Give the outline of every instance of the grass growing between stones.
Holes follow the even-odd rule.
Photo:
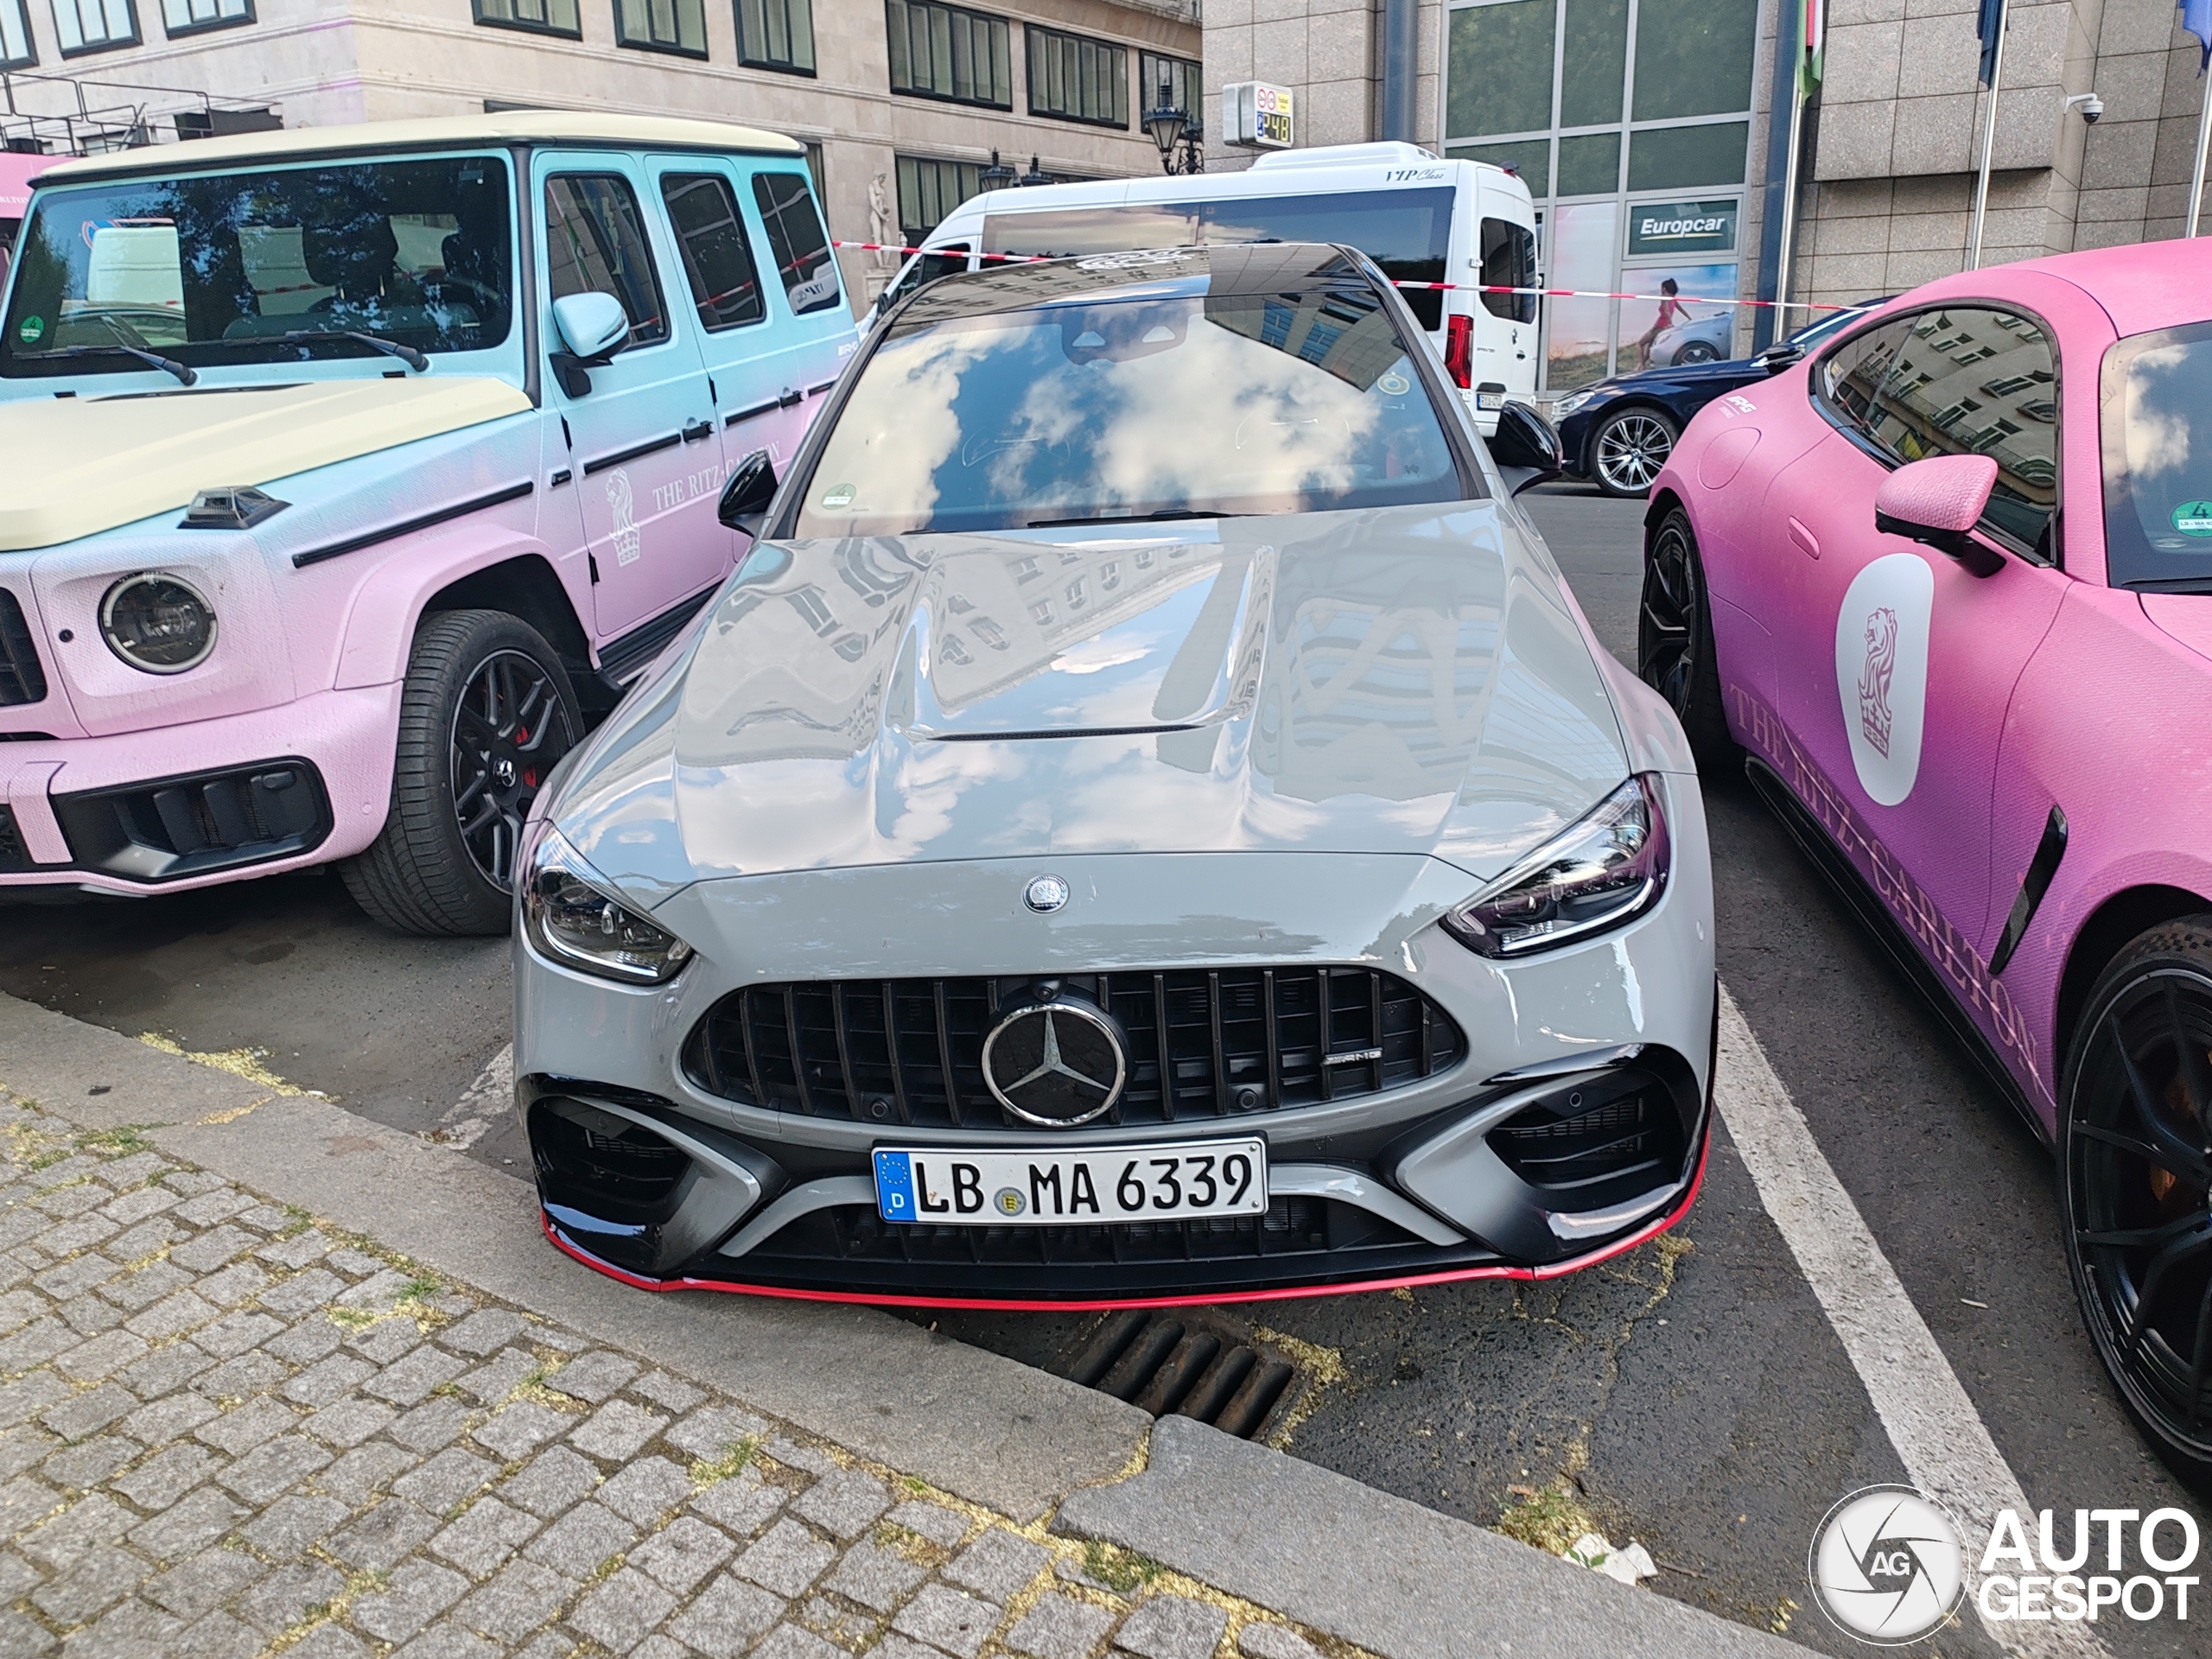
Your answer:
[[[689,1472],[693,1486],[702,1489],[737,1476],[753,1463],[760,1452],[760,1442],[758,1437],[747,1436],[740,1440],[728,1443],[721,1456],[713,1459],[699,1459],[691,1464]]]
[[[1524,1488],[1514,1488],[1517,1501],[1502,1513],[1495,1529],[1520,1541],[1560,1556],[1584,1534],[1599,1529],[1589,1512],[1563,1480],[1539,1491]]]

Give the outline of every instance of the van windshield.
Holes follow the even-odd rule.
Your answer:
[[[376,348],[348,334],[368,334],[423,352],[479,350],[504,342],[512,326],[513,198],[505,157],[473,156],[414,161],[362,162],[118,182],[38,194],[16,251],[16,276],[0,340],[0,372],[10,376],[142,372],[145,365],[117,347],[150,350],[196,367],[375,353]]]
[[[985,252],[1068,257],[1209,244],[1269,242],[1333,244],[1357,248],[1395,282],[1445,282],[1455,192],[1447,187],[1119,206],[986,214],[981,243]],[[1435,289],[1401,289],[1401,295],[1423,327],[1433,332],[1442,327],[1443,293]]]

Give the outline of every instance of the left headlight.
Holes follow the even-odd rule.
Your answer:
[[[1620,925],[1653,907],[1663,892],[1671,860],[1661,793],[1649,776],[1632,777],[1575,824],[1500,877],[1471,902],[1441,917],[1442,925],[1465,946],[1489,957],[1512,957],[1568,943]]]
[[[102,598],[99,615],[103,635],[111,650],[124,663],[144,672],[164,675],[181,673],[202,663],[213,650],[218,624],[213,607],[195,588],[180,578],[162,573],[138,573],[114,583]]]
[[[556,831],[548,831],[539,839],[529,861],[521,905],[523,923],[531,944],[550,960],[589,974],[635,984],[658,984],[673,978],[694,953],[689,944],[601,890],[606,884]]]
[[[1551,410],[1552,418],[1555,421],[1571,415],[1588,404],[1597,394],[1594,390],[1586,389],[1572,392],[1554,403]]]

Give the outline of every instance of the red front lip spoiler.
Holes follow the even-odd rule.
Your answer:
[[[1494,1266],[1462,1268],[1338,1284],[1273,1287],[1205,1294],[1075,1300],[915,1295],[759,1286],[689,1277],[658,1281],[634,1274],[591,1255],[560,1236],[541,1209],[541,1226],[550,1243],[581,1263],[631,1287],[657,1292],[696,1290],[804,1300],[906,1307],[1018,1312],[1085,1312],[1263,1301],[1344,1294],[1487,1279],[1542,1281],[1580,1271],[1623,1255],[1671,1229],[1688,1213],[1700,1190],[1710,1154],[1711,1112],[1708,1109],[1698,1166],[1682,1198],[1657,1219],[1583,1257],[1535,1268]]]

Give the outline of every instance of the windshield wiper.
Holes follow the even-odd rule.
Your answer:
[[[124,355],[172,375],[187,388],[195,385],[199,377],[194,370],[186,365],[153,352],[119,342],[109,345],[83,345],[54,348],[22,355],[38,359],[111,355]]]
[[[365,345],[401,360],[415,372],[427,372],[430,365],[429,359],[417,349],[402,343],[364,332],[335,330],[290,330],[282,334],[261,338],[283,343],[296,343],[330,340],[345,340]]]
[[[1169,508],[1147,513],[1133,515],[1096,514],[1027,521],[1018,527],[1023,529],[1065,527],[1107,524],[1140,524],[1175,520],[1230,518],[1251,515],[1227,510]]]

